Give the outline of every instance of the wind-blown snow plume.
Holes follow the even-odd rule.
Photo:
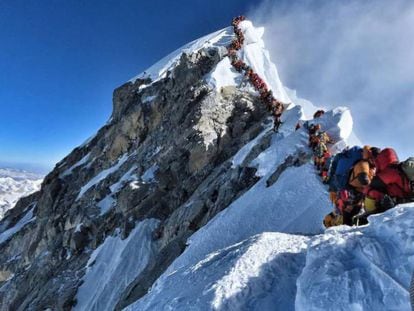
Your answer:
[[[322,106],[332,107],[343,105],[351,107],[355,118],[356,129],[362,140],[378,146],[393,146],[402,152],[402,158],[410,155],[411,134],[414,130],[414,126],[411,121],[414,110],[414,46],[412,42],[414,23],[414,2],[405,0],[389,1],[305,1],[283,2],[266,1],[250,15],[266,27],[265,40],[279,71],[285,85],[298,90],[299,94]],[[397,135],[399,140],[395,141]]]

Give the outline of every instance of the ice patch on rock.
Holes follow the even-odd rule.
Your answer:
[[[92,254],[88,262],[86,273],[83,278],[83,283],[79,288],[76,296],[77,302],[73,310],[95,311],[106,310],[113,310],[123,292],[132,281],[141,273],[148,263],[156,255],[156,249],[152,240],[151,234],[158,224],[158,220],[152,219],[146,219],[138,224],[126,239],[122,240],[119,235],[107,237],[104,242]]]

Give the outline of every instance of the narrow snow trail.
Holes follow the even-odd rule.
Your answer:
[[[361,227],[351,227],[343,226],[326,230],[325,234],[316,235],[311,237],[273,232],[263,233],[210,253],[201,260],[194,260],[191,264],[171,270],[159,279],[148,294],[124,310],[130,311],[141,310],[304,310],[410,310],[408,289],[412,272],[414,268],[414,204],[405,204],[379,215],[371,216],[369,225]]]

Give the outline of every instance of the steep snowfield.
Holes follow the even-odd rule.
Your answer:
[[[238,52],[238,57],[251,67],[264,81],[273,92],[276,98],[285,103],[290,103],[292,102],[281,82],[275,65],[271,62],[269,53],[264,47],[264,43],[262,39],[264,28],[255,28],[250,21],[244,21],[239,24],[240,29],[244,34],[245,42],[242,48]],[[243,76],[232,67],[228,58],[226,56],[206,78],[207,82],[218,90],[222,87],[227,86],[232,86],[241,87],[243,83]],[[254,92],[256,91],[248,84],[242,86]]]
[[[326,188],[316,174],[314,166],[306,159],[310,154],[308,147],[308,137],[305,129],[295,131],[294,126],[298,120],[304,116],[300,107],[294,107],[285,113],[285,120],[280,133],[276,134],[268,127],[255,139],[239,151],[233,158],[233,166],[244,164],[257,169],[256,175],[261,178],[253,187],[206,225],[189,238],[186,250],[167,270],[157,281],[150,292],[135,304],[131,305],[128,310],[187,310],[190,305],[195,305],[194,310],[269,310],[279,305],[278,310],[293,310],[296,297],[296,280],[305,265],[307,243],[311,235],[323,233],[322,218],[331,209]],[[342,108],[327,113],[321,120],[325,129],[342,143],[350,132],[344,121],[350,118],[349,110]],[[296,166],[288,165],[273,184],[269,186],[268,181],[278,168],[289,156],[298,157],[305,156],[305,162]],[[249,152],[265,135],[271,135],[271,145],[248,163],[244,163]],[[190,287],[187,284],[197,284]]]
[[[14,206],[17,202],[20,197],[26,196],[40,189],[41,184],[43,176],[36,174],[24,171],[11,169],[0,169],[0,219],[4,217],[5,212]]]
[[[246,44],[238,55],[263,78],[280,100],[301,106],[292,106],[283,115],[284,123],[279,134],[272,133],[270,126],[244,147],[233,158],[233,168],[242,165],[257,168],[256,175],[261,178],[253,187],[190,238],[186,249],[156,282],[148,294],[130,306],[126,310],[371,310],[409,310],[408,290],[410,277],[414,267],[414,233],[413,224],[414,204],[398,207],[384,214],[371,217],[369,226],[355,228],[341,227],[324,231],[322,224],[323,216],[331,210],[326,187],[322,184],[309,160],[295,166],[289,165],[275,177],[275,172],[290,156],[294,159],[310,155],[305,128],[294,132],[294,125],[300,120],[309,120],[316,108],[312,103],[297,97],[295,92],[283,87],[275,67],[270,61],[261,38],[263,30],[255,28],[248,22],[242,22],[241,27],[246,37]],[[348,108],[337,108],[326,113],[318,122],[337,143],[332,149],[339,150],[348,144],[361,143],[352,131],[352,118]],[[218,88],[229,85],[251,90],[235,72],[226,58],[205,78],[212,88]],[[246,162],[252,149],[270,134],[271,138],[270,146],[253,159]]]
[[[274,133],[269,122],[259,135],[238,151],[231,160],[232,167],[246,166],[256,169],[257,183],[188,239],[186,249],[155,282],[148,294],[129,306],[124,310],[357,310],[409,310],[408,289],[410,277],[414,267],[414,204],[397,207],[384,214],[370,217],[370,225],[357,228],[341,227],[323,231],[322,217],[332,209],[326,186],[322,184],[310,160],[311,156],[306,129],[294,130],[296,123],[310,120],[317,107],[308,101],[298,98],[295,92],[284,87],[264,45],[262,38],[264,29],[255,27],[247,20],[239,25],[247,40],[238,55],[262,77],[278,99],[286,103],[292,103],[282,117],[283,124],[279,133]],[[138,224],[125,241],[118,236],[108,237],[102,245],[92,253],[83,283],[78,292],[76,310],[111,310],[126,288],[154,255],[151,233],[157,226],[157,220],[147,220]],[[151,78],[152,82],[162,78],[177,64],[182,53],[193,53],[203,48],[220,47],[223,53],[233,37],[233,29],[229,27],[194,41],[172,53],[135,78]],[[317,121],[337,143],[330,148],[334,151],[359,141],[352,131],[352,118],[349,109],[342,107],[329,111]],[[253,93],[254,89],[232,67],[228,58],[224,58],[205,78],[210,87],[219,91],[222,87],[231,86]],[[79,194],[79,199],[93,185],[122,164],[122,157],[116,165],[89,181]],[[116,204],[111,195],[99,203],[103,213]],[[153,166],[140,179],[151,183],[157,167]],[[85,165],[90,160],[87,156],[65,173],[70,174],[74,168]],[[133,181],[137,178],[130,171],[118,183]],[[271,143],[259,153],[251,156],[255,147],[264,145],[267,139]],[[116,192],[118,182],[110,190]],[[191,201],[187,205],[191,210]]]
[[[131,79],[130,81],[133,82],[138,79],[149,78],[154,82],[166,76],[168,72],[178,64],[181,54],[184,53],[190,54],[196,52],[201,49],[211,47],[213,46],[218,47],[225,47],[231,42],[233,34],[233,30],[231,26],[226,28],[215,32],[193,41],[181,47],[168,55],[143,72]]]
[[[157,227],[158,221],[153,219],[148,219],[139,223],[126,239],[122,240],[120,236],[108,237],[92,254],[89,260],[87,270],[83,280],[84,282],[79,289],[76,297],[77,303],[74,310],[113,310],[120,297],[125,289],[146,266],[153,257],[155,250],[151,236],[152,231]]]
[[[322,232],[323,228],[321,220],[332,208],[328,198],[327,190],[315,172],[314,166],[308,161],[304,164],[297,167],[289,167],[281,173],[276,182],[269,186],[267,184],[271,177],[282,163],[290,156],[297,157],[310,156],[307,134],[305,129],[294,131],[295,123],[303,116],[299,107],[294,107],[285,113],[285,122],[282,127],[280,133],[276,134],[268,127],[259,136],[271,135],[272,144],[246,165],[257,168],[256,175],[261,178],[253,187],[206,225],[195,233],[188,241],[189,246],[168,270],[166,274],[173,271],[179,267],[190,265],[201,260],[210,253],[229,246],[257,234],[269,231],[275,231],[289,233],[297,233],[316,234]],[[328,113],[322,118],[323,126],[331,136],[336,136],[338,143],[343,142],[349,132],[347,128],[343,129],[337,126],[350,117],[349,111],[345,109],[337,109]],[[233,157],[233,166],[245,162],[243,157],[249,153],[243,148]],[[258,144],[261,140],[255,138],[254,142]],[[253,148],[248,144],[245,148]]]
[[[279,306],[281,310],[293,310],[296,289],[295,281],[305,264],[305,253],[308,237],[269,232],[251,237],[239,243],[212,253],[193,265],[182,267],[172,273],[160,284],[152,289],[151,293],[133,305],[125,309],[129,311],[136,310],[275,310],[275,306]]]
[[[203,258],[169,271],[156,283],[148,294],[125,310],[302,310],[410,310],[408,289],[412,272],[414,268],[414,203],[398,207],[383,214],[370,217],[370,225],[358,228],[342,227],[327,230],[324,234],[312,236],[303,236],[273,232],[265,232],[229,246],[212,252]]]
[[[34,207],[32,207],[15,225],[8,229],[0,233],[0,244],[7,240],[16,233],[20,231],[24,226],[33,221],[35,221],[36,217],[33,217],[33,213]]]
[[[344,226],[327,230],[325,234],[313,238],[309,244],[306,260],[306,265],[297,282],[298,290],[296,301],[296,310],[410,310],[409,297],[408,291],[414,266],[414,203],[399,206],[380,215],[374,215],[369,218],[370,225],[358,228],[352,228]]]

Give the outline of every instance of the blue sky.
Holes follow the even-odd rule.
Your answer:
[[[0,128],[0,166],[18,166],[32,169],[41,167],[49,169],[75,147],[92,135],[107,121],[112,109],[112,94],[113,90],[173,50],[194,39],[229,25],[232,16],[246,13],[257,23],[266,26],[265,41],[285,85],[298,90],[299,95],[327,108],[341,105],[351,106],[357,133],[364,143],[381,146],[394,146],[403,157],[414,154],[412,143],[414,104],[414,47],[412,43],[414,24],[414,2],[410,0],[342,1],[299,0],[295,1],[192,0],[168,1],[83,1],[79,0],[57,1],[16,0],[0,2]]]
[[[201,1],[197,0],[163,1],[156,0],[148,1],[51,1],[18,0],[0,2],[0,117],[0,164],[25,163],[37,164],[50,168],[71,150],[97,131],[107,121],[112,109],[112,94],[113,90],[176,48],[205,34],[229,25],[232,17],[248,10],[256,1],[227,0],[223,1]]]

